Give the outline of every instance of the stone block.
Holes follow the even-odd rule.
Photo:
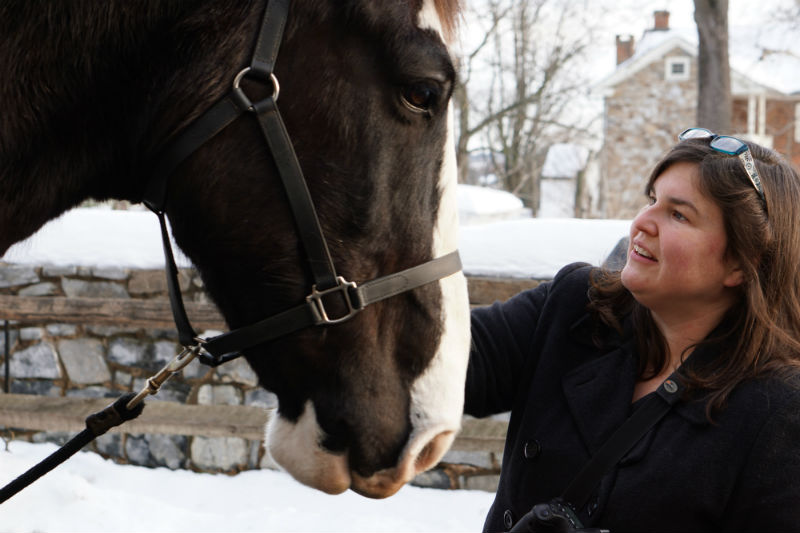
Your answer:
[[[67,442],[73,437],[73,433],[58,431],[39,432],[32,435],[31,442],[36,443],[53,443],[59,446],[63,446]]]
[[[162,367],[171,361],[179,352],[180,346],[176,343],[169,341],[158,341],[152,344],[152,360],[155,365]]]
[[[216,385],[204,384],[199,388],[197,400],[198,404],[203,405],[240,405],[242,401],[241,393],[238,389],[231,385]]]
[[[44,329],[39,327],[27,327],[19,329],[19,336],[21,340],[26,341],[41,340],[44,336]]]
[[[61,387],[55,386],[52,381],[46,380],[30,380],[14,379],[13,374],[10,385],[10,392],[16,394],[25,394],[56,397],[61,396]]]
[[[212,471],[219,470],[226,471],[245,466],[248,460],[248,448],[246,439],[234,437],[198,437],[193,437],[190,449],[190,456],[192,461],[198,468]]]
[[[150,452],[148,443],[144,435],[133,436],[129,434],[125,440],[124,449],[126,457],[131,464],[145,466],[150,466]]]
[[[61,372],[57,362],[57,355],[55,350],[50,344],[44,343],[39,343],[11,355],[10,366],[10,373],[13,378],[28,378],[57,379],[61,377]]]
[[[130,274],[130,278],[128,282],[128,291],[132,294],[166,294],[168,290],[166,276],[164,270],[133,270]],[[179,270],[178,277],[179,285],[182,291],[188,290],[191,286],[191,272],[184,270]]]
[[[74,336],[77,332],[77,326],[72,324],[49,324],[46,326],[46,330],[49,335],[58,337],[69,336]]]
[[[25,265],[18,265],[0,264],[0,288],[5,288],[29,285],[33,283],[38,283],[40,279],[34,267]]]
[[[66,396],[80,398],[104,398],[117,397],[118,395],[107,388],[99,386],[92,386],[79,389],[73,389],[66,391]]]
[[[128,270],[118,266],[109,266],[107,267],[92,267],[91,272],[92,276],[97,278],[113,280],[123,280],[128,278]]]
[[[58,351],[68,376],[73,383],[82,384],[94,384],[110,381],[111,376],[104,357],[105,351],[103,345],[99,340],[87,338],[62,340],[58,342]]]
[[[62,289],[67,297],[76,298],[129,298],[128,293],[122,285],[117,283],[105,281],[90,281],[70,279],[65,279],[62,279]]]
[[[209,373],[214,371],[214,369],[205,365],[201,363],[196,359],[194,359],[182,370],[184,379],[202,379],[206,377]]]
[[[144,343],[133,339],[123,338],[118,338],[113,340],[109,343],[108,358],[112,361],[125,366],[141,366],[144,360],[147,347]]]
[[[262,388],[257,388],[246,392],[245,395],[245,405],[249,405],[261,407],[267,409],[276,409],[278,406],[278,400],[275,394]]]
[[[100,453],[110,457],[120,458],[123,456],[122,435],[118,433],[105,433],[95,439],[96,448]]]
[[[143,294],[164,293],[167,291],[167,283],[164,271],[148,270],[134,270],[131,273],[128,283],[128,290],[130,294],[135,295]]]
[[[132,383],[132,377],[129,373],[121,371],[116,371],[114,374],[114,383],[125,390],[130,390]]]
[[[244,358],[240,357],[222,365],[217,368],[217,372],[223,382],[230,382],[239,383],[247,386],[254,387],[258,385],[258,378]]]
[[[121,334],[135,334],[141,329],[134,327],[123,327],[103,325],[87,325],[85,327],[88,332],[94,335],[105,337]]]
[[[154,463],[159,466],[165,466],[170,469],[175,470],[182,467],[186,460],[187,440],[186,436],[157,435],[148,435],[147,440],[149,444],[149,451]]]
[[[64,266],[58,265],[46,265],[42,267],[42,276],[47,277],[52,277],[73,276],[77,274],[77,266],[73,265]]]
[[[48,282],[42,282],[22,288],[18,293],[19,296],[48,296],[52,295],[56,293],[56,288],[55,284]]]

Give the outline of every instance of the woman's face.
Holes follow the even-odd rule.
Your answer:
[[[622,272],[622,282],[638,301],[655,313],[680,313],[687,318],[713,310],[725,310],[733,303],[735,296],[733,288],[741,283],[743,278],[737,264],[725,256],[727,240],[723,223],[723,215],[719,205],[699,191],[699,169],[695,163],[681,162],[669,166],[655,181],[651,192],[649,205],[643,208],[632,222],[627,262]]]

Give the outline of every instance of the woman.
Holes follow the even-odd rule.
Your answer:
[[[575,510],[583,525],[626,531],[800,531],[800,243],[800,179],[794,169],[770,149],[692,128],[653,170],[646,189],[649,201],[632,222],[627,262],[620,273],[577,264],[566,267],[551,281],[501,304],[473,311],[473,345],[466,385],[466,413],[480,417],[511,410],[499,488],[485,525],[487,531],[510,530],[534,505],[556,499],[616,429],[677,369],[683,392],[680,400],[601,478],[585,506]]]

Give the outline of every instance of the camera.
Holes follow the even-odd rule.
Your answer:
[[[554,499],[547,503],[537,504],[525,515],[519,521],[510,531],[515,532],[544,533],[570,533],[574,532],[587,533],[610,533],[609,530],[597,528],[584,528],[576,514],[568,504],[558,499]]]

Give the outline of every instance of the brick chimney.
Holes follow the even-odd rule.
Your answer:
[[[617,59],[616,64],[618,65],[632,56],[634,51],[634,39],[632,35],[627,35],[626,39],[619,35],[616,35],[616,41]]]
[[[654,30],[669,30],[669,11],[663,10],[654,11]]]

